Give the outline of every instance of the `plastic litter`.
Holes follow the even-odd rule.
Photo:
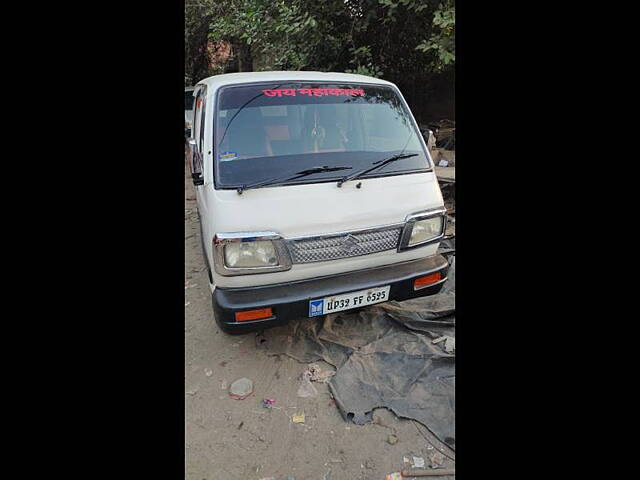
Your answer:
[[[271,398],[266,398],[262,400],[262,404],[263,408],[272,408],[272,407],[275,403],[275,399]]]
[[[395,472],[386,475],[385,480],[403,480],[403,478],[400,472]]]
[[[387,442],[392,445],[394,445],[398,442],[398,438],[396,435],[390,434],[387,439]]]
[[[423,457],[419,457],[413,456],[412,458],[413,462],[412,463],[412,467],[417,468],[424,468],[425,466],[425,461]]]
[[[292,419],[293,423],[305,423],[305,414],[303,413],[297,413],[293,415]]]
[[[323,370],[319,365],[315,364],[311,364],[307,370],[310,375],[309,377],[311,381],[316,382],[323,383],[327,383],[336,372],[329,370]]]
[[[232,398],[239,400],[241,400],[249,396],[253,391],[253,382],[249,379],[244,377],[235,381],[230,385],[229,389],[229,393]]]
[[[212,369],[206,368],[205,367],[204,372],[207,377],[211,377],[213,373]]]
[[[297,396],[303,398],[313,397],[317,396],[318,392],[314,385],[310,382],[311,374],[308,370],[303,372],[300,386],[297,392]]]
[[[444,350],[448,353],[453,353],[455,350],[455,337],[454,337],[446,335],[437,338],[432,341],[432,344],[436,344],[444,342],[444,347],[443,345]]]

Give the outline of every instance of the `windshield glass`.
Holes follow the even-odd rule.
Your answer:
[[[364,176],[369,177],[420,171],[430,167],[419,136],[404,104],[392,88],[377,85],[281,83],[225,87],[220,90],[214,119],[215,141],[216,182],[220,188],[231,188],[319,166],[351,165],[351,170],[317,173],[288,183],[306,183],[338,179],[401,152],[418,155],[391,163]]]
[[[193,95],[193,91],[185,91],[185,110],[189,110],[189,111],[193,110],[194,99]]]

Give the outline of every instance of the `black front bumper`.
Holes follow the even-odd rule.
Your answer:
[[[309,301],[320,298],[383,286],[390,285],[389,299],[398,301],[435,294],[440,291],[446,278],[449,263],[442,255],[435,255],[424,259],[330,276],[267,286],[240,288],[215,288],[213,295],[213,305],[216,321],[223,331],[230,333],[243,333],[265,327],[286,324],[289,320],[309,317]],[[235,313],[239,311],[272,307],[273,317],[254,321],[235,322]],[[416,278],[435,272],[442,272],[442,280],[437,283],[418,290],[414,290],[413,282]]]

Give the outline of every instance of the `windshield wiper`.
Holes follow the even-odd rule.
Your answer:
[[[353,180],[360,177],[365,174],[380,168],[390,163],[401,159],[413,157],[418,155],[417,153],[409,154],[404,154],[400,153],[386,159],[373,162],[374,166],[366,169],[361,170],[343,178],[338,182],[337,186],[340,187],[346,182]]]
[[[287,176],[264,180],[250,184],[246,184],[239,187],[237,189],[238,194],[242,194],[245,190],[294,180],[306,176],[317,173],[336,171],[354,168],[350,166],[336,166],[332,167],[326,166],[321,166],[319,167],[315,167],[294,173]]]

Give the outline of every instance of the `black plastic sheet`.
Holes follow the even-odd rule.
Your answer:
[[[386,407],[400,417],[413,419],[423,424],[442,442],[455,450],[455,351],[446,352],[443,337],[455,338],[455,255],[449,254],[450,268],[447,282],[439,294],[402,302],[389,302],[365,308],[359,311],[332,314],[322,318],[308,318],[264,331],[258,343],[271,354],[285,354],[306,363],[322,360],[336,367],[336,373],[329,382],[329,387],[345,420],[360,424],[371,422],[373,409]],[[449,241],[441,247],[451,250],[453,242]]]

